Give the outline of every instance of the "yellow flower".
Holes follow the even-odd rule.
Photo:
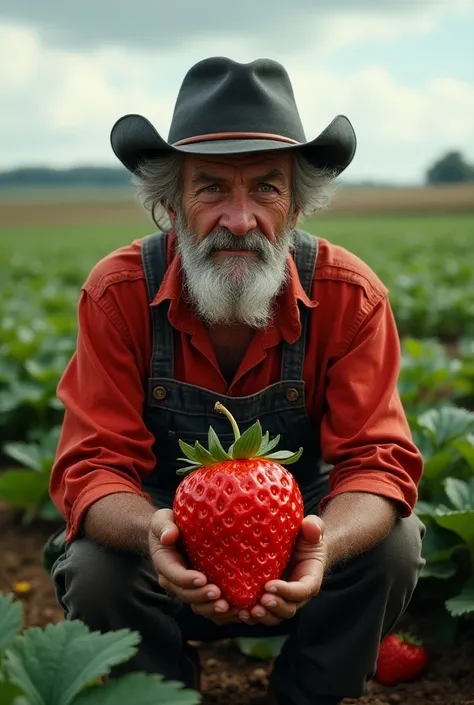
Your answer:
[[[15,591],[16,592],[20,594],[24,594],[28,593],[31,589],[31,585],[28,581],[24,580],[26,581],[19,581],[14,583],[14,587]]]

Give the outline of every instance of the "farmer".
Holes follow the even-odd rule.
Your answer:
[[[348,118],[339,115],[314,139],[306,141],[288,75],[280,64],[265,59],[243,64],[224,58],[208,58],[188,71],[177,98],[168,140],[161,137],[147,118],[126,114],[112,127],[111,144],[116,156],[133,174],[140,198],[158,225],[166,215],[169,227],[112,252],[92,269],[80,293],[77,348],[57,388],[66,412],[50,485],[51,497],[66,520],[65,547],[51,573],[66,619],[81,619],[93,630],[135,629],[143,637],[136,656],[112,672],[112,677],[134,670],[157,673],[198,688],[199,664],[192,642],[242,636],[289,635],[272,671],[268,702],[284,705],[335,705],[344,697],[359,698],[374,673],[379,642],[406,610],[422,567],[421,544],[424,528],[413,512],[422,468],[397,391],[400,357],[399,338],[384,284],[364,262],[342,248],[307,234],[296,224],[328,203],[335,178],[352,162],[357,141]],[[259,604],[249,611],[231,608],[201,572],[189,569],[179,549],[178,532],[171,509],[180,465],[178,440],[205,442],[210,424],[225,439],[230,423],[214,411],[215,401],[222,401],[243,429],[258,419],[271,436],[281,434],[280,449],[305,449],[299,463],[290,467],[305,497],[305,518],[297,541],[290,574],[268,584]]]

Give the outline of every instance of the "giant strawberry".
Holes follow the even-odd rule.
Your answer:
[[[420,641],[410,634],[402,633],[389,633],[382,641],[379,648],[375,679],[385,685],[394,685],[402,682],[414,680],[420,676],[428,661],[427,651]]]
[[[280,440],[279,436],[270,441],[268,431],[263,435],[259,420],[241,435],[235,419],[225,407],[217,402],[214,409],[227,416],[232,426],[235,440],[226,452],[213,428],[209,427],[208,450],[196,441],[194,447],[179,440],[180,446],[186,458],[179,458],[188,465],[177,472],[186,476],[179,485],[173,503],[174,520],[180,531],[182,545],[192,566],[206,575],[208,580],[220,588],[223,596],[231,605],[241,608],[248,608],[254,605],[262,594],[267,581],[280,578],[289,561],[304,515],[303,499],[295,479],[282,465],[296,462],[302,454],[302,448],[295,454],[283,450],[272,452]]]

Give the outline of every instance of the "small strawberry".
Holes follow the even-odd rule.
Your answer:
[[[231,423],[235,440],[226,452],[212,426],[208,435],[208,451],[197,440],[194,447],[180,440],[179,444],[186,458],[179,458],[189,464],[176,472],[186,476],[177,489],[173,505],[174,520],[179,529],[183,548],[192,566],[206,575],[208,580],[220,588],[223,596],[233,607],[248,608],[254,605],[262,594],[267,581],[280,578],[289,561],[304,515],[304,507],[301,492],[294,478],[282,465],[296,462],[302,456],[302,448],[295,454],[283,450],[271,452],[278,444],[280,435],[271,441],[267,431],[263,436],[259,420],[241,435],[235,419],[226,408],[217,402],[214,409],[226,416]]]
[[[428,661],[427,651],[420,640],[407,633],[391,633],[384,638],[380,644],[375,678],[383,685],[392,685],[417,679],[423,671]]]

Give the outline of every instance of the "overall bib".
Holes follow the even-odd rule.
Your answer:
[[[178,444],[178,438],[192,445],[197,440],[206,448],[209,426],[213,427],[226,448],[234,441],[231,425],[225,417],[214,410],[215,401],[220,401],[232,413],[242,433],[259,419],[264,433],[268,430],[272,438],[280,433],[281,439],[277,449],[297,451],[300,446],[305,448],[299,462],[287,467],[298,483],[303,495],[306,513],[314,509],[327,484],[327,469],[323,471],[318,435],[306,412],[305,401],[305,387],[302,377],[309,310],[300,303],[302,333],[294,345],[283,342],[280,381],[250,396],[236,397],[217,394],[204,388],[174,380],[174,359],[173,330],[168,319],[168,302],[159,305],[151,308],[153,342],[144,418],[146,425],[155,437],[154,451],[156,459],[156,468],[142,483],[157,505],[171,507],[174,494],[181,477],[175,473],[184,464],[176,460],[183,455]],[[143,261],[150,303],[154,299],[166,270],[166,240],[164,234],[159,233],[146,237],[143,244]],[[310,297],[319,240],[305,233],[298,232],[295,259],[303,288]]]
[[[271,628],[237,623],[221,626],[195,614],[181,599],[167,595],[159,585],[153,565],[148,557],[107,548],[83,536],[64,546],[51,571],[57,598],[67,619],[82,619],[92,630],[107,631],[124,628],[139,631],[141,638],[137,653],[126,663],[112,668],[112,677],[139,670],[159,674],[195,687],[195,670],[188,640],[210,641],[241,636],[263,636],[288,635],[271,675],[272,686],[282,702],[297,705],[331,705],[344,697],[360,698],[375,670],[379,641],[395,625],[409,603],[424,561],[421,557],[421,539],[425,529],[415,514],[398,521],[387,537],[372,550],[331,568],[318,595],[297,612],[295,617]],[[144,415],[145,423],[155,437],[156,466],[142,484],[157,508],[172,506],[173,496],[181,477],[175,474],[182,454],[178,444],[179,437],[192,445],[196,439],[206,446],[209,426],[213,426],[225,446],[234,441],[229,421],[213,409],[218,400],[232,412],[242,432],[259,418],[264,432],[282,436],[279,448],[295,451],[301,446],[305,449],[297,464],[287,466],[301,487],[306,513],[316,513],[319,500],[327,492],[329,467],[322,462],[318,430],[312,427],[305,408],[305,387],[302,376],[309,311],[301,304],[302,335],[293,345],[282,343],[281,380],[248,397],[225,396],[173,379],[173,330],[168,320],[167,303],[151,309],[153,344]],[[166,238],[161,232],[144,238],[143,259],[150,303],[158,290],[166,269]],[[295,258],[302,286],[310,296],[318,240],[303,232],[297,232]]]

